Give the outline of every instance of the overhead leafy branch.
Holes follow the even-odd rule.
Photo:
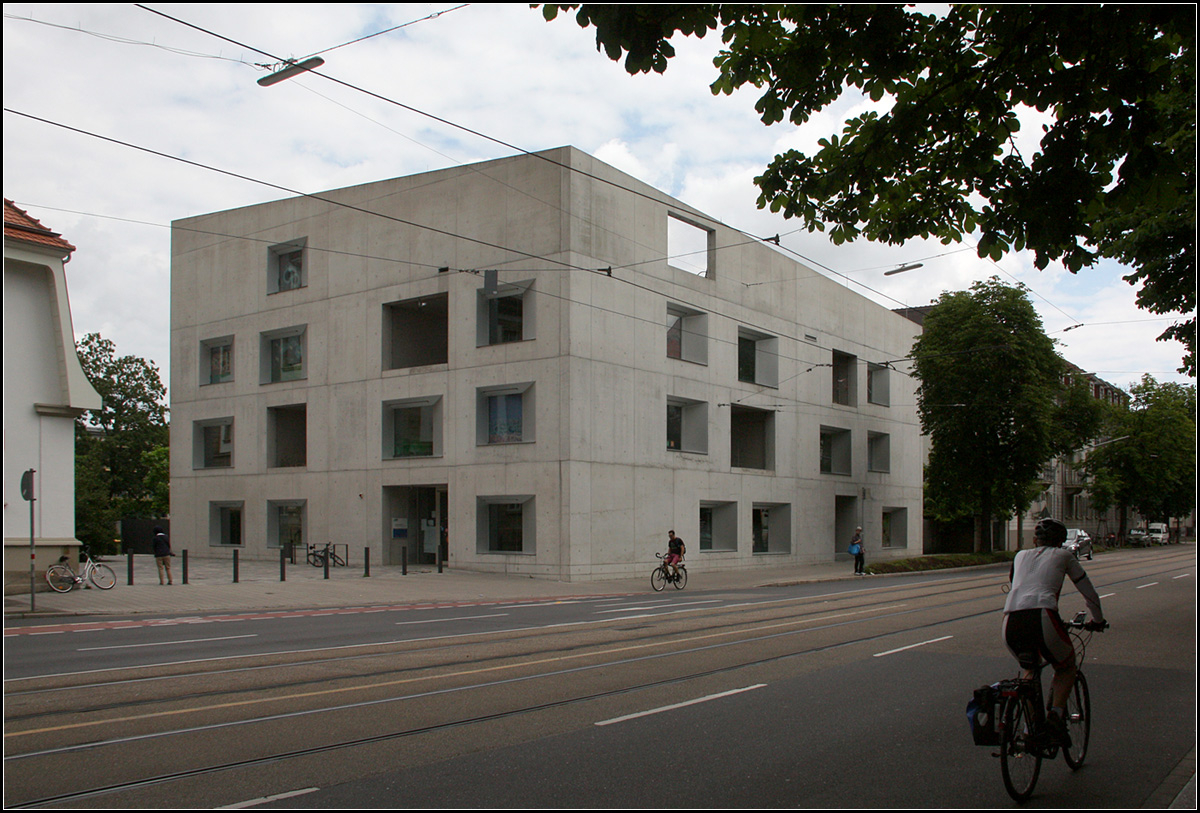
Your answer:
[[[803,123],[853,89],[887,108],[867,111],[847,121],[842,132],[823,138],[814,156],[791,149],[775,157],[759,178],[760,206],[800,220],[811,231],[825,231],[835,243],[862,237],[895,244],[918,236],[952,242],[976,234],[980,256],[998,259],[1010,250],[1031,250],[1039,269],[1059,260],[1073,273],[1106,257],[1133,267],[1129,282],[1142,285],[1138,304],[1156,312],[1190,314],[1195,311],[1195,10],[1188,5],[952,5],[945,14],[928,14],[895,4],[779,5],[726,4],[646,5],[546,4],[542,13],[549,20],[570,9],[581,26],[595,28],[597,47],[632,73],[667,70],[675,34],[701,36],[720,29],[724,47],[714,61],[718,74],[710,89],[715,95],[751,85],[762,91],[755,106],[764,124]],[[1023,111],[1036,110],[1048,117],[1036,152],[1023,156],[1015,145]],[[1186,349],[1185,367],[1195,374],[1195,315],[1161,336],[1182,341]]]

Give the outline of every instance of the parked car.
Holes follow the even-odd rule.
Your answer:
[[[1149,546],[1151,543],[1145,530],[1138,528],[1128,531],[1128,541],[1131,546]]]
[[[1156,544],[1161,544],[1166,545],[1169,541],[1168,526],[1164,523],[1150,523],[1148,526],[1148,531],[1147,535],[1150,541]]]
[[[1071,551],[1077,559],[1082,555],[1090,561],[1093,557],[1093,544],[1091,538],[1085,531],[1078,529],[1069,529],[1067,532],[1067,537],[1064,547]]]

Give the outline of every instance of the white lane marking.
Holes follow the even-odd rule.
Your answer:
[[[1192,574],[1186,573],[1173,577],[1173,581],[1175,579],[1186,578],[1190,578]]]
[[[1139,585],[1134,589],[1142,589],[1147,587],[1154,586],[1158,584],[1158,582],[1153,582],[1145,584],[1141,585]]]
[[[595,726],[605,726],[638,718],[652,715],[685,707],[715,700],[765,687],[768,684],[756,684],[749,686],[670,705],[596,722]]]
[[[167,646],[181,644],[203,643],[213,641],[221,641],[248,638],[257,638],[258,634],[243,635],[181,640],[120,645],[79,648],[77,651],[82,652],[92,651],[161,646]]]
[[[396,625],[407,625],[437,623],[467,620],[481,619],[503,617],[507,617],[508,613],[499,613],[497,614],[453,617],[396,622]]]
[[[311,787],[264,797],[262,797],[220,807],[216,809],[242,809],[256,806],[262,804],[307,794],[319,790],[319,788]]]
[[[879,657],[888,655],[929,644],[946,640],[951,638],[954,636],[945,636],[938,638],[929,640],[890,650],[883,652],[875,653],[872,657]]]

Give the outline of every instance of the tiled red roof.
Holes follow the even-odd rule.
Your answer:
[[[4,236],[6,241],[15,241],[61,249],[72,253],[76,248],[59,234],[48,229],[5,197],[4,202]]]

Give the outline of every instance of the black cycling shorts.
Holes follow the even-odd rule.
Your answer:
[[[1016,610],[1005,615],[1003,630],[1004,640],[1009,649],[1020,661],[1025,653],[1034,653],[1057,666],[1071,659],[1074,653],[1070,637],[1057,611],[1045,609]]]

